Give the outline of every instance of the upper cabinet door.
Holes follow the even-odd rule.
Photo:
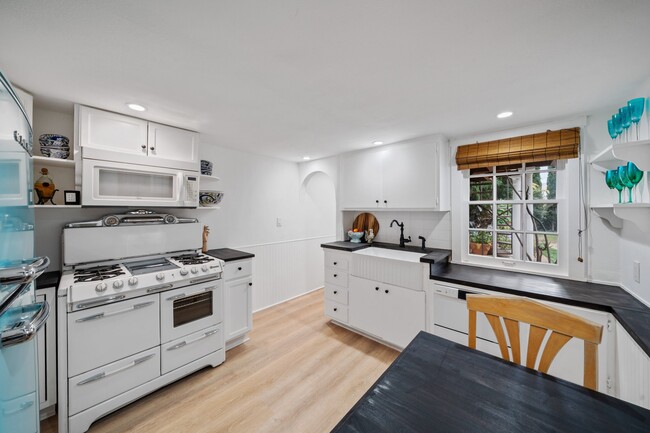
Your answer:
[[[198,141],[198,134],[194,132],[155,123],[149,121],[148,140],[148,153],[150,157],[159,159],[161,165],[166,165],[163,160],[172,161],[174,167],[195,170],[199,170]]]
[[[383,153],[378,149],[373,149],[365,151],[356,152],[343,155],[341,159],[341,182],[340,193],[341,201],[340,205],[342,209],[358,209],[375,208],[379,207],[382,202],[381,183],[382,185],[382,165]]]
[[[386,154],[384,160],[382,184],[383,200],[386,200],[385,207],[390,208],[436,208],[436,185],[438,173],[437,164],[436,145],[432,143],[418,143],[416,144],[404,144],[393,146],[387,146]]]
[[[105,151],[117,152],[124,154],[143,156],[147,156],[147,121],[110,112],[95,109],[83,106],[79,106],[79,120],[80,146],[84,148]]]

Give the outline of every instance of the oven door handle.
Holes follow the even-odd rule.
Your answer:
[[[120,314],[140,309],[154,304],[154,301],[150,301],[148,302],[140,303],[124,309],[106,313],[103,312],[89,316],[77,319],[75,322],[80,323],[99,319],[109,317]]]
[[[179,294],[165,299],[167,300],[165,301],[173,301],[187,297],[188,296],[184,293]]]
[[[179,349],[188,345],[199,341],[215,334],[219,332],[219,331],[220,330],[216,329],[205,333],[201,336],[193,340],[187,341],[183,341],[177,344],[166,349],[167,351],[171,351]]]

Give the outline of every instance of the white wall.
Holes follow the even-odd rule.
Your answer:
[[[170,209],[165,211],[181,216],[193,216],[210,227],[209,248],[225,247],[245,250],[256,254],[254,261],[254,292],[253,307],[257,310],[323,286],[323,261],[320,243],[335,240],[335,223],[336,217],[335,184],[330,177],[323,173],[308,174],[299,164],[202,143],[200,149],[201,158],[214,162],[213,174],[223,179],[208,188],[226,192],[220,208],[216,210]],[[68,222],[94,219],[106,214],[117,212],[125,208],[96,208],[68,209],[36,209],[36,254],[49,255],[53,262],[52,270],[60,264],[60,236],[63,225]],[[48,132],[65,132],[72,117],[61,118],[60,113],[38,109],[35,114],[36,130],[43,130],[45,124]],[[63,126],[53,131],[59,120]],[[197,248],[201,247],[201,240],[197,238]],[[281,226],[276,225],[279,217]]]

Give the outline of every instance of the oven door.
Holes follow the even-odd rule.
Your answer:
[[[153,206],[176,207],[196,207],[198,203],[198,191],[195,185],[198,181],[198,173],[166,168],[155,167],[89,159],[84,159],[82,165],[82,205],[89,206]]]
[[[219,279],[161,293],[161,343],[165,343],[218,324],[222,322],[223,310],[223,281]]]

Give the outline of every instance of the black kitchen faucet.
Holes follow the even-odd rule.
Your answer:
[[[399,246],[403,248],[405,248],[405,243],[410,242],[411,242],[411,238],[409,235],[408,239],[404,239],[404,224],[403,222],[401,223],[396,220],[394,220],[390,223],[390,227],[392,227],[395,222],[400,228],[400,241]]]

